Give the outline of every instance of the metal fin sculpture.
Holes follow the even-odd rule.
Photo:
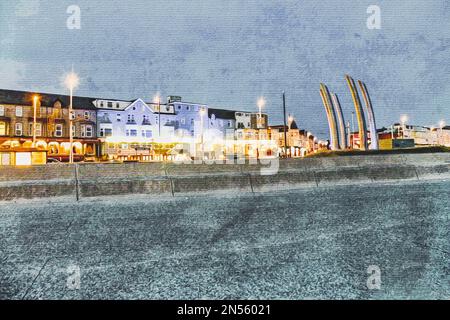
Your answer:
[[[350,90],[355,108],[356,113],[358,122],[359,133],[360,147],[361,150],[368,150],[367,130],[365,118],[364,113],[356,86],[354,80],[347,74],[345,77]]]
[[[371,142],[370,147],[371,150],[378,150],[379,148],[378,133],[377,133],[375,117],[374,115],[372,103],[368,92],[365,83],[359,80],[358,79],[358,83],[362,93],[366,108],[367,112],[368,124],[369,122],[370,138]]]
[[[332,150],[339,150],[339,135],[337,129],[337,125],[336,118],[329,92],[328,88],[322,83],[320,85],[320,92],[322,99],[327,115],[330,133],[330,144]]]
[[[346,131],[345,126],[345,122],[342,110],[339,99],[337,95],[338,94],[333,93],[331,96],[334,109],[337,116],[339,132],[339,135],[340,149],[346,149],[348,145]]]

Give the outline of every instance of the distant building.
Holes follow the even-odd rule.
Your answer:
[[[269,126],[269,132],[270,138],[276,142],[280,150],[280,152],[284,152],[285,143],[285,139],[284,132],[286,128],[286,139],[288,150],[288,155],[295,157],[303,155],[313,151],[314,149],[314,137],[305,130],[300,130],[297,125],[293,120],[290,126],[279,125]]]
[[[0,90],[0,149],[28,147],[33,139],[33,127],[34,113],[33,100],[34,96],[38,96],[38,104],[36,110],[36,148],[43,150],[48,150],[48,157],[67,161],[70,153],[69,132],[69,96],[60,95],[7,90]],[[73,97],[73,109],[75,116],[73,123],[73,144],[74,158],[80,160],[87,156],[97,156],[98,144],[96,134],[96,109],[93,98]]]

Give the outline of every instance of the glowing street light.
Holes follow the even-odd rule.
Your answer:
[[[259,112],[259,126],[257,127],[262,127],[262,107],[263,109],[266,103],[266,102],[264,97],[260,97],[257,102],[257,104]]]
[[[265,97],[260,97],[257,102],[257,105],[259,109],[259,114],[261,118],[262,111],[263,106],[264,107],[266,102],[264,98]]]
[[[153,101],[155,103],[158,105],[158,133],[159,139],[161,136],[161,114],[160,109],[161,105],[161,99],[159,94],[158,94],[154,96]]]
[[[37,108],[39,97],[40,96],[34,95],[33,98],[33,139],[32,146],[35,147],[36,141],[36,128]]]
[[[66,77],[64,82],[70,93],[69,115],[69,132],[70,146],[69,159],[69,163],[73,163],[73,121],[75,117],[73,111],[73,92],[75,88],[79,85],[79,78],[77,74],[72,70]]]
[[[206,113],[206,109],[202,107],[199,111],[200,115],[201,125],[201,152],[202,162],[204,158],[204,117]]]
[[[440,140],[439,138],[440,145],[444,145],[443,140],[443,128],[444,128],[446,124],[444,120],[442,120],[439,122],[440,134]]]
[[[404,133],[406,129],[405,125],[408,120],[408,116],[406,115],[402,115],[400,118],[400,120],[402,128],[402,139],[404,139]]]

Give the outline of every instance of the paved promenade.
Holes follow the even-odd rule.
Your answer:
[[[0,299],[6,299],[224,299],[276,299],[341,298],[360,299],[431,298],[450,299],[449,273],[450,211],[450,182],[429,180],[319,187],[277,192],[229,194],[148,197],[130,195],[99,198],[85,198],[78,202],[62,199],[9,202],[0,204]],[[372,265],[380,267],[380,290],[367,288],[368,267]]]

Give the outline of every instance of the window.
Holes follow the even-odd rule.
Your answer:
[[[42,124],[40,123],[36,123],[36,136],[41,136],[42,134]],[[33,136],[33,123],[31,123],[33,122],[29,123],[29,135],[32,136]]]
[[[113,103],[112,102],[108,102],[107,104],[108,108],[113,108]]]
[[[6,123],[2,121],[0,123],[0,136],[5,136],[7,134],[6,129]]]
[[[121,120],[121,114],[117,114],[116,120],[118,121],[116,122],[120,122]]]
[[[116,108],[119,109],[120,108],[120,104],[118,103],[116,103]]]
[[[130,136],[135,137],[137,136],[137,130],[133,129],[131,130],[130,131]]]
[[[100,107],[103,108],[104,107],[104,103],[102,100],[100,103]]]
[[[151,138],[152,136],[152,131],[150,130],[142,130],[142,137]]]
[[[23,115],[23,110],[22,106],[16,106],[16,116],[18,117],[22,117]]]
[[[128,122],[135,122],[134,115],[132,115],[128,114]]]
[[[15,128],[15,135],[18,136],[22,136],[23,132],[23,124],[21,123],[16,123]]]
[[[190,121],[191,126],[194,125],[194,120],[192,117]]]
[[[93,130],[92,125],[81,125],[81,137],[92,137],[92,134]]]
[[[177,106],[178,110],[181,110],[181,105],[179,105]]]
[[[84,114],[84,118],[85,120],[89,120],[90,118],[90,113],[87,111],[85,111]]]
[[[72,136],[76,136],[76,126],[74,125],[72,125]]]
[[[0,108],[0,116],[4,116],[5,112],[4,106],[1,105]]]
[[[180,123],[184,125],[185,123],[185,118],[181,118],[180,122],[182,122]]]
[[[189,111],[190,111],[190,106],[186,106],[186,110]]]
[[[93,129],[92,125],[86,125],[86,129],[85,127],[86,133],[86,137],[92,137],[93,135]]]
[[[57,124],[55,127],[55,137],[62,137],[63,133],[63,125],[61,124]]]
[[[228,122],[228,128],[231,128],[232,126],[232,122],[230,119]]]

